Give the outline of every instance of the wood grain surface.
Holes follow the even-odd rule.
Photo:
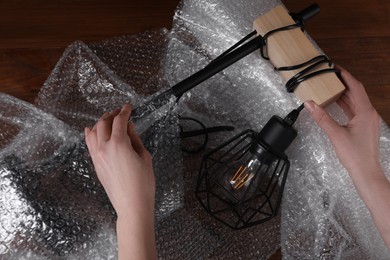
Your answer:
[[[174,11],[180,0],[135,0],[131,1],[117,0],[108,1],[86,0],[81,1],[71,0],[66,1],[32,0],[2,0],[0,6],[0,91],[7,93],[28,101],[33,101],[38,91],[61,55],[65,47],[75,40],[90,42],[119,35],[136,33],[163,27],[170,28]],[[320,0],[316,2],[321,6],[321,13],[307,23],[307,31],[330,58],[336,63],[343,66],[359,79],[365,86],[372,102],[386,122],[390,124],[390,110],[387,105],[390,100],[390,56],[390,0],[348,0],[332,1]],[[306,0],[284,0],[285,5],[292,11],[298,11],[314,2]]]
[[[266,53],[274,67],[278,68],[286,66],[290,66],[304,63],[322,55],[311,41],[298,26],[293,29],[270,35],[267,39],[267,48]],[[336,73],[323,73],[303,81],[296,86],[293,92],[301,102],[311,100],[321,107],[325,107],[339,99],[345,88],[341,80],[337,77]],[[279,28],[289,26],[295,23],[289,12],[283,5],[280,5],[258,18],[254,22],[254,28],[257,33],[264,36],[269,32]],[[303,68],[300,68],[291,70],[279,71],[283,78],[288,81],[296,75],[303,72]],[[313,73],[330,69],[330,63],[325,61],[311,69],[306,75]],[[314,66],[314,62],[310,65]]]
[[[60,57],[65,47],[75,40],[90,42],[124,34],[131,34],[163,27],[170,28],[174,11],[180,0],[134,0],[130,1],[120,0],[103,1],[93,0],[60,0],[56,1],[48,0],[1,0],[0,5],[0,91],[7,93],[32,103],[38,91]],[[346,68],[364,84],[372,102],[386,123],[390,124],[390,75],[389,71],[390,67],[390,0],[342,0],[336,1],[316,0],[321,7],[321,13],[307,23],[306,28],[309,33],[328,56],[336,63]],[[285,4],[290,11],[299,11],[314,2],[306,0],[283,0]],[[281,254],[279,250],[271,259],[281,259]]]

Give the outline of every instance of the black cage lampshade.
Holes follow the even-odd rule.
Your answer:
[[[297,135],[297,131],[292,127],[292,123],[277,116],[273,116],[259,133],[249,130],[242,132],[206,154],[202,160],[196,191],[196,195],[207,212],[220,221],[234,229],[239,229],[262,223],[270,219],[276,215],[280,205],[290,163],[284,152]]]

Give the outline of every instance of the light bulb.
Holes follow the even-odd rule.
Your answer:
[[[276,215],[280,204],[289,166],[289,162],[284,152],[297,135],[296,130],[290,124],[279,117],[273,116],[270,120],[258,134],[249,129],[222,144],[218,147],[208,152],[203,158],[196,191],[196,195],[208,213],[225,224],[235,229],[247,227],[261,223],[270,219]]]
[[[232,196],[231,200],[233,203],[245,200],[255,195],[260,192],[259,185],[262,186],[261,183],[266,178],[268,169],[270,168],[269,161],[267,161],[268,165],[257,156],[253,154],[249,151],[247,151],[242,158],[238,161],[232,163],[232,168],[221,177],[225,180],[221,184],[228,190],[231,192]]]
[[[230,183],[233,189],[237,190],[241,190],[244,186],[244,188],[248,187],[256,173],[256,170],[257,166],[261,165],[259,161],[255,158],[252,158],[247,165],[240,165],[238,170],[234,173],[233,177],[230,179]]]

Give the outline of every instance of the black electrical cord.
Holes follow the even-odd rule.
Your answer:
[[[289,80],[286,84],[286,89],[288,92],[292,92],[296,89],[298,85],[304,81],[314,77],[322,74],[335,72],[337,71],[333,68],[324,69],[316,71],[306,75],[303,74],[307,73],[310,69],[311,70],[315,68],[308,68],[297,74]],[[318,66],[319,64],[315,65]]]
[[[188,148],[182,147],[182,151],[189,153],[197,153],[205,149],[206,146],[208,141],[209,133],[219,132],[224,131],[233,131],[235,128],[232,126],[225,126],[207,127],[200,121],[196,119],[191,117],[187,117],[179,116],[179,120],[183,120],[192,121],[198,124],[201,128],[202,129],[188,131],[184,131],[182,125],[179,125],[180,131],[180,138],[184,139],[187,138],[204,135],[204,139],[201,145],[198,147],[194,149],[190,149]]]
[[[225,131],[230,131],[234,130],[234,127],[230,126],[217,126],[215,127],[206,127],[202,129],[198,130],[184,131],[180,132],[180,137],[183,138],[187,138],[202,135],[206,135],[210,133]],[[192,120],[193,120],[195,121],[196,120],[192,118]],[[189,119],[191,118],[186,118]],[[198,122],[200,123],[199,120]]]
[[[295,29],[297,28],[301,28],[301,30],[305,30],[304,29],[303,25],[299,23],[294,23],[296,24],[293,24],[275,29],[268,32],[263,36],[263,40],[264,44],[260,49],[261,56],[265,59],[267,60],[271,59],[269,57],[265,55],[265,51],[264,51],[267,46],[267,42],[269,37],[274,34],[278,32]]]
[[[330,65],[331,67],[332,63],[327,56],[323,55],[318,55],[320,56],[317,56],[308,61],[305,62],[297,65],[281,67],[275,67],[274,69],[278,71],[285,71],[299,69],[307,66],[315,62],[320,61],[329,63],[329,67]]]
[[[336,72],[336,70],[330,66],[334,65],[331,60],[325,55],[319,55],[307,61],[300,64],[289,66],[279,67],[275,67],[275,70],[280,71],[296,70],[301,68],[306,67],[306,68],[296,74],[291,78],[287,81],[285,85],[287,92],[291,93],[297,88],[300,83],[313,77],[326,73]],[[261,55],[264,59],[269,60],[269,56],[265,54],[265,49],[267,48],[268,38],[272,35],[279,32],[300,28],[303,32],[304,30],[303,22],[299,21],[293,24],[275,29],[268,32],[263,36],[264,45],[260,49]],[[318,70],[313,72],[311,72],[319,67],[324,64],[328,64],[330,68]]]
[[[194,118],[189,117],[185,117],[179,116],[179,120],[187,120],[195,122],[201,127],[201,129],[188,131],[184,131],[182,126],[179,124],[180,130],[180,138],[184,139],[197,136],[204,135],[204,139],[201,145],[195,149],[191,149],[182,147],[182,151],[189,153],[197,153],[205,149],[208,141],[208,134],[211,133],[225,131],[233,131],[235,128],[231,126],[221,126],[211,127],[207,128],[202,122]],[[287,125],[291,126],[295,123],[304,107],[303,102],[299,107],[291,111],[283,120]]]
[[[299,116],[300,112],[303,110],[304,106],[303,102],[299,107],[291,111],[283,120],[286,123],[291,126],[293,125]]]
[[[290,93],[294,91],[298,86],[301,83],[306,80],[321,74],[326,73],[335,72],[337,71],[333,68],[324,69],[309,73],[311,71],[315,69],[325,63],[330,67],[332,66],[332,62],[327,56],[323,55],[318,55],[310,60],[300,64],[276,68],[274,69],[278,71],[283,71],[294,70],[302,68],[308,66],[308,67],[303,70],[295,75],[287,81],[285,86],[287,91]],[[299,28],[303,31],[305,30],[304,25],[305,20],[307,15],[312,16],[319,12],[319,6],[315,4],[298,14],[290,14],[294,19],[297,23],[275,29],[268,32],[262,37],[263,44],[260,48],[261,55],[264,59],[269,60],[269,56],[265,54],[265,50],[267,46],[267,42],[269,37],[274,34],[280,32],[294,29]],[[235,44],[218,56],[205,67],[206,68],[209,66],[214,64],[219,61],[227,55],[234,51],[242,45],[251,38],[257,34],[256,30],[252,32],[244,37]]]
[[[296,69],[301,68],[310,64],[312,64],[311,65],[307,67],[300,72],[295,75],[290,79],[287,82],[285,86],[287,91],[290,93],[293,92],[300,83],[308,79],[316,76],[321,74],[335,72],[337,71],[335,69],[331,67],[333,65],[332,61],[326,56],[324,55],[320,55],[304,63],[293,66],[287,67],[274,68],[279,71],[293,70]],[[330,68],[318,70],[310,73],[309,72],[314,70],[318,68],[320,66],[324,64],[325,63],[326,64],[327,63]]]

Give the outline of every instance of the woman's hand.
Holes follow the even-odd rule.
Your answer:
[[[119,248],[119,259],[152,259],[156,257],[154,235],[154,210],[155,180],[151,156],[145,148],[136,132],[133,124],[128,122],[131,112],[131,106],[127,104],[122,108],[103,115],[92,129],[88,128],[85,129],[85,138],[97,175],[118,215],[117,226],[117,232]]]
[[[376,226],[387,246],[390,250],[390,182],[384,174],[380,164],[379,154],[380,124],[381,119],[371,103],[362,84],[344,69],[337,67],[340,72],[341,79],[346,87],[346,91],[337,102],[348,118],[348,123],[343,126],[334,121],[325,110],[310,101],[306,102],[305,106],[309,111],[312,117],[328,136],[331,141],[333,146],[340,161],[347,170],[355,186],[357,191],[369,210]]]
[[[334,121],[326,111],[311,101],[306,102],[305,106],[309,111],[311,115],[316,122],[324,131],[330,139],[340,161],[351,175],[363,175],[368,173],[374,168],[380,168],[379,159],[380,117],[372,105],[368,97],[362,84],[357,80],[347,71],[339,67],[336,68],[340,71],[340,77],[346,87],[346,90],[337,102],[348,118],[349,122],[343,126]]]

